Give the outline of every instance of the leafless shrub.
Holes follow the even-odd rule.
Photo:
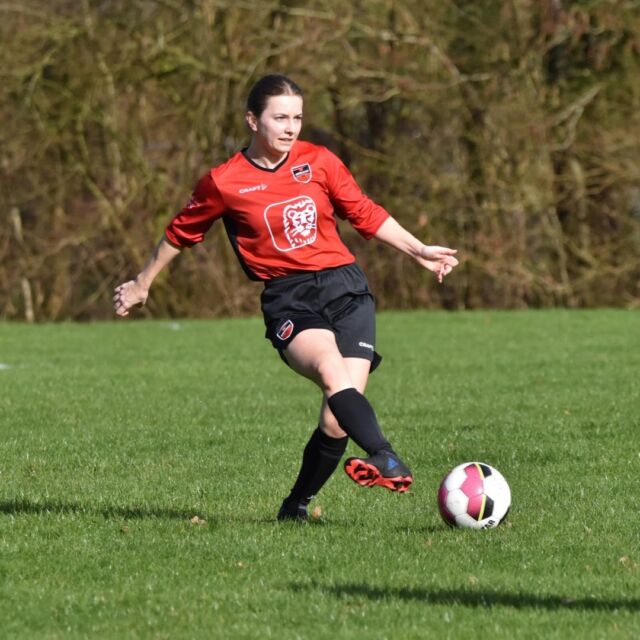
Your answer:
[[[0,4],[0,113],[5,124],[0,133],[2,224],[0,228],[0,317],[32,320],[109,318],[112,285],[137,272],[172,214],[182,205],[199,175],[244,145],[243,100],[251,83],[265,71],[285,71],[306,88],[306,137],[331,147],[347,161],[364,189],[425,240],[458,246],[464,264],[443,288],[389,249],[362,241],[346,226],[343,234],[366,268],[382,307],[500,308],[607,305],[637,307],[640,299],[640,30],[640,10],[631,2],[572,3],[559,0],[468,3],[415,0],[309,1],[158,0],[83,2],[27,0]],[[206,243],[183,255],[155,287],[146,314],[209,316],[256,313],[259,286],[246,281],[221,230],[214,227]]]

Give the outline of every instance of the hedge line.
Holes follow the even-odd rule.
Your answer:
[[[330,146],[348,163],[364,189],[424,240],[458,247],[464,263],[442,288],[405,257],[375,243],[366,243],[347,227],[341,229],[370,277],[381,307],[481,308],[637,306],[640,299],[640,11],[637,2],[490,0],[474,3],[458,0],[302,0],[251,2],[247,0],[110,0],[98,1],[29,0],[0,4],[0,112],[5,123],[0,132],[1,209],[4,222],[0,227],[0,317],[34,320],[109,318],[112,285],[137,272],[171,216],[186,200],[197,177],[247,142],[242,110],[248,88],[263,72],[284,71],[306,89],[304,138]],[[246,281],[220,228],[214,227],[206,242],[181,256],[157,285],[145,313],[161,316],[211,316],[256,313],[259,286]]]

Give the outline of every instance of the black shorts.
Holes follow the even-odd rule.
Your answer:
[[[294,337],[303,330],[314,328],[329,329],[335,334],[337,345],[343,357],[357,357],[370,360],[372,372],[380,363],[381,357],[375,350],[375,302],[363,271],[355,264],[325,270],[280,277],[266,282],[261,297],[261,306],[266,327],[266,335],[286,363],[283,352]]]

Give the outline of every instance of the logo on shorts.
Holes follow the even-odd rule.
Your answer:
[[[312,173],[310,164],[306,163],[304,164],[295,166],[291,168],[292,175],[295,180],[301,183],[307,183],[311,181]]]
[[[316,240],[317,230],[317,210],[315,202],[309,196],[299,196],[289,200],[272,204],[267,207],[264,212],[264,217],[275,248],[282,252],[287,252],[312,243]]]
[[[283,323],[278,330],[276,334],[277,338],[282,341],[285,341],[290,338],[293,332],[294,328],[294,324],[291,320],[287,319]]]
[[[362,341],[361,340],[358,344],[359,346],[370,350],[373,351],[374,349],[373,345],[370,344]]]

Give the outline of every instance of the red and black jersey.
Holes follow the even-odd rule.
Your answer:
[[[284,161],[272,170],[255,165],[243,152],[238,152],[226,162],[212,169],[200,179],[189,202],[173,219],[166,229],[166,238],[178,247],[188,247],[202,241],[206,233],[217,219],[222,219],[236,253],[247,275],[254,280],[265,280],[302,271],[317,271],[353,263],[355,258],[340,239],[335,215],[347,220],[367,239],[373,236],[389,215],[386,210],[364,195],[345,165],[327,148],[298,140]]]

